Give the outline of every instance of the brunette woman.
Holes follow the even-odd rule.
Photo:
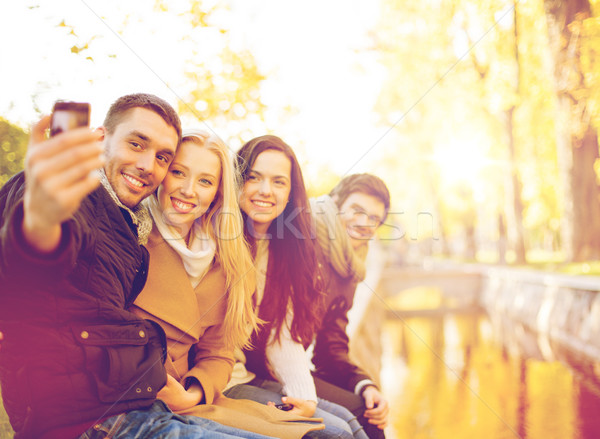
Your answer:
[[[238,153],[236,164],[244,183],[240,203],[244,218],[246,236],[251,246],[257,271],[257,303],[259,316],[265,323],[254,337],[251,349],[239,354],[231,387],[225,393],[228,397],[252,399],[263,403],[284,402],[296,415],[323,417],[326,430],[310,433],[314,437],[352,437],[352,431],[347,421],[354,416],[342,407],[329,403],[328,411],[324,410],[325,401],[318,401],[309,361],[304,348],[312,342],[317,327],[322,293],[316,246],[312,238],[314,233],[305,187],[299,164],[292,149],[277,136],[267,135],[252,140],[245,144]]]

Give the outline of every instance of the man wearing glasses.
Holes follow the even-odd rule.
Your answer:
[[[352,305],[357,284],[363,280],[366,274],[365,260],[369,242],[385,220],[390,206],[390,194],[384,182],[376,176],[368,174],[354,174],[341,180],[330,194],[311,201],[314,215],[317,220],[317,238],[324,255],[324,271],[326,290],[326,306],[322,324],[317,334],[313,357],[315,381],[318,397],[343,405],[356,415],[369,438],[385,438],[383,431],[388,422],[389,405],[366,372],[351,362],[348,354],[349,340],[345,330],[348,324],[348,312]]]

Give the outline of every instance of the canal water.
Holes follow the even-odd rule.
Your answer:
[[[429,309],[422,312],[389,311],[384,327],[384,357],[381,381],[391,401],[391,425],[386,431],[388,439],[457,439],[477,438],[496,439],[569,439],[600,438],[600,363],[580,357],[510,321],[477,309],[446,310]]]

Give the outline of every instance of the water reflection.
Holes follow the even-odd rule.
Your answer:
[[[572,439],[600,437],[600,396],[599,365],[565,350],[561,346],[499,316],[487,315],[482,311],[455,312],[438,312],[428,309],[423,317],[414,312],[403,312],[389,318],[385,326],[386,349],[382,379],[385,389],[395,389],[396,393],[389,396],[392,402],[392,426],[388,435],[391,439],[398,438],[491,438]]]

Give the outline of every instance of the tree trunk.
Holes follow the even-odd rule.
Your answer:
[[[600,192],[594,169],[594,163],[599,154],[597,131],[591,124],[585,96],[580,96],[585,87],[579,55],[580,42],[579,35],[582,21],[591,15],[589,0],[573,0],[567,1],[545,0],[544,4],[548,26],[550,45],[553,57],[557,110],[556,122],[557,148],[561,172],[562,198],[562,206],[563,212],[561,230],[563,248],[567,260],[574,261],[600,257]]]
[[[507,240],[508,240],[507,236],[506,223],[504,214],[500,213],[498,215],[498,239],[497,243],[498,259],[498,264],[506,264],[506,260]]]
[[[429,169],[428,187],[433,204],[434,213],[432,212],[433,217],[432,224],[433,229],[431,238],[432,250],[444,256],[449,256],[451,252],[448,244],[447,235],[442,219],[442,203],[439,195],[440,191],[435,188],[439,187],[438,178],[439,177],[434,175],[433,171]]]
[[[514,113],[515,107],[511,107],[506,113],[506,120],[509,150],[510,174],[507,187],[507,195],[509,202],[509,206],[513,224],[512,231],[509,235],[515,254],[515,264],[523,264],[527,263],[526,256],[523,221],[523,203],[521,197],[521,192],[522,186],[518,175],[514,135]]]
[[[573,238],[574,260],[579,261],[593,259],[600,259],[600,216],[599,189],[595,172],[593,166],[595,161],[599,159],[599,151],[597,133],[594,127],[588,125],[588,130],[582,140],[574,139],[572,184],[573,192],[573,203],[575,224]]]
[[[515,130],[514,115],[516,108],[513,104],[506,112],[505,117],[506,131],[508,138],[508,153],[510,166],[509,173],[509,181],[507,195],[510,201],[509,203],[511,216],[514,223],[512,230],[512,244],[515,254],[515,263],[520,264],[524,264],[527,262],[523,222],[523,204],[521,196],[522,186],[518,172],[515,139]],[[514,86],[516,96],[520,94],[520,64],[518,45],[519,40],[517,3],[514,2],[513,16],[514,22],[514,47],[515,63]]]

